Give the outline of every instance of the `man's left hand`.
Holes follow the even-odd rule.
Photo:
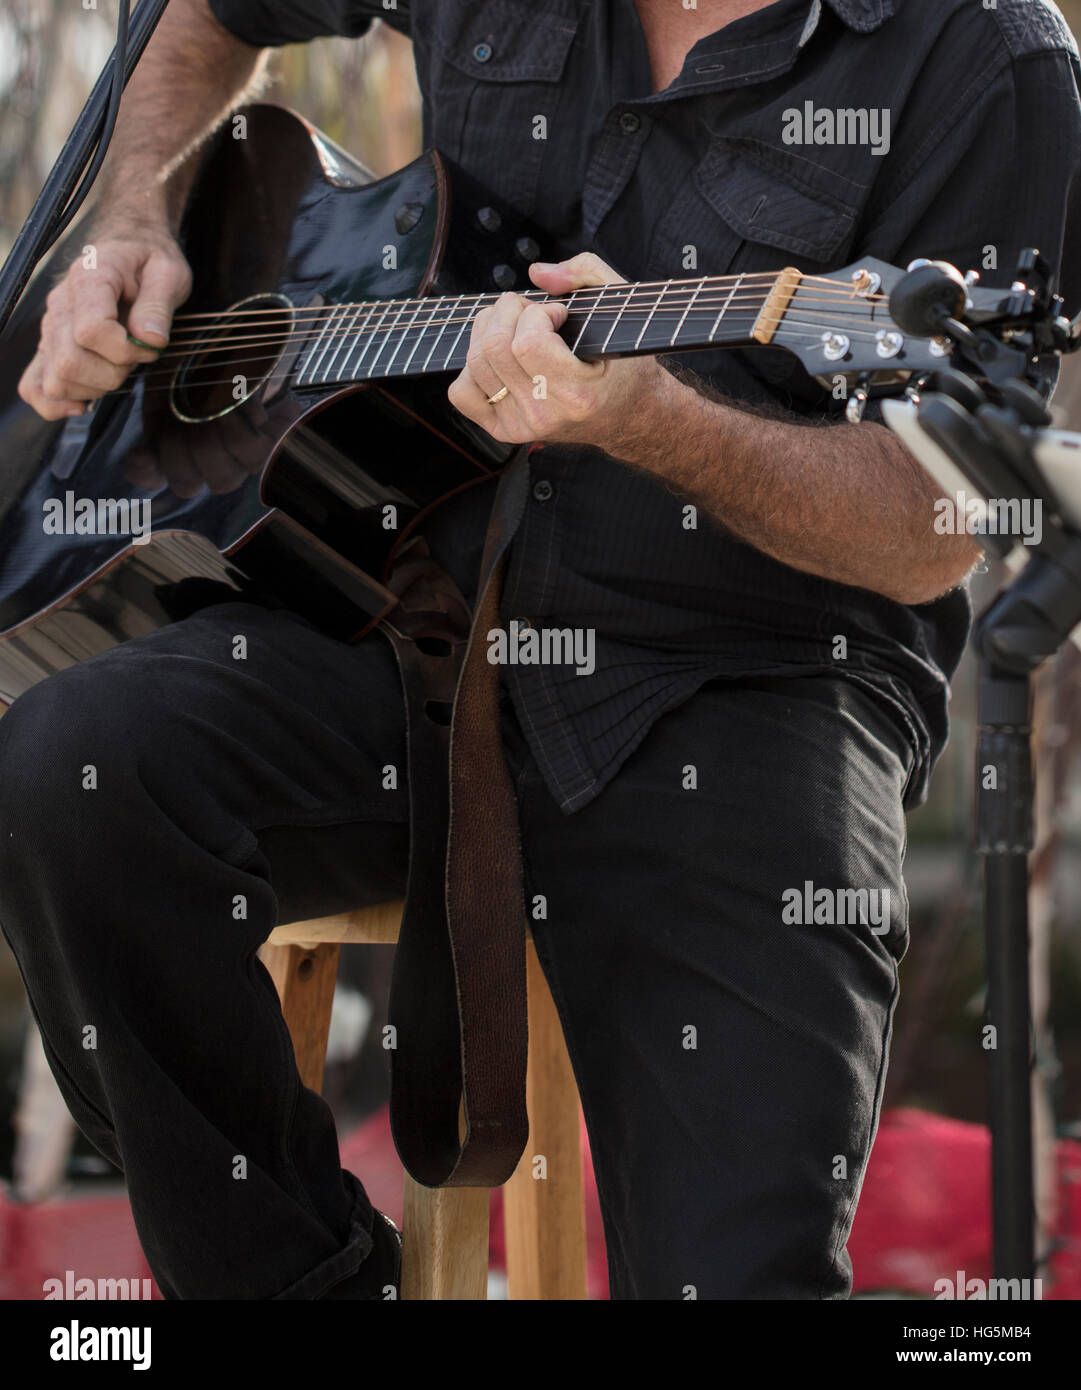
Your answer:
[[[540,302],[507,292],[490,308],[482,310],[474,319],[466,366],[449,388],[449,399],[456,408],[500,442],[516,444],[538,441],[592,444],[610,452],[617,448],[632,414],[659,402],[676,382],[653,356],[584,361],[575,356],[558,331],[567,320],[567,307],[558,300]],[[534,285],[551,295],[563,295],[580,288],[626,283],[593,253],[583,253],[556,265],[537,263],[529,268]],[[494,405],[489,401],[506,387],[508,391]]]

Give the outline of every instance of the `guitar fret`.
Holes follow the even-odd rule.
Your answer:
[[[647,330],[663,299],[664,295],[671,286],[673,282],[670,278],[662,288],[644,323],[635,343],[635,351],[639,348]]]
[[[473,311],[466,316],[447,355],[444,366],[445,370],[449,369],[452,358],[456,352],[460,341],[466,329],[470,327],[476,315],[480,309],[480,302],[485,296],[469,296],[473,301]]]
[[[429,310],[428,319],[419,326],[413,348],[401,369],[401,375],[408,375],[414,358],[435,318],[435,308]]]
[[[393,365],[398,353],[408,337],[409,331],[416,326],[416,321],[423,308],[429,308],[429,317],[431,317],[431,308],[423,300],[418,303],[418,307],[409,323],[402,329],[401,339],[394,353],[384,369],[386,375],[390,375]],[[400,374],[404,375],[408,370],[409,363],[415,353],[423,335],[422,327],[412,350]]]
[[[318,359],[312,364],[312,378],[321,373],[323,359],[333,343],[337,330],[335,326],[336,317],[341,315],[342,311],[340,307],[335,307],[328,316],[328,320],[324,334],[329,330],[329,336],[319,355]]]
[[[623,302],[617,313],[599,352],[603,355],[607,350],[612,337],[628,305],[631,296],[625,293],[623,297]]]
[[[309,348],[304,365],[298,375],[298,385],[312,384],[312,379],[314,375],[314,362],[315,354],[330,325],[330,316],[326,316],[323,322],[322,327],[317,337]],[[311,373],[308,382],[304,380],[305,373]]]
[[[367,337],[369,326],[376,311],[380,306],[381,301],[373,301],[369,303],[368,312],[363,323],[357,331],[352,342],[348,346],[339,377],[339,381],[347,381],[355,379],[355,372],[364,354],[362,351],[353,368],[350,368],[349,360],[353,353],[360,347],[363,341],[365,352],[370,345],[370,337]]]
[[[670,341],[670,346],[674,347],[679,334],[680,333],[693,306],[695,301],[708,281],[708,277],[704,277],[698,284],[685,309],[674,332]]]
[[[459,296],[450,310],[448,316],[443,322],[421,370],[426,372],[437,347],[443,336],[449,323],[453,321],[454,315],[465,296],[464,294]]]
[[[380,356],[390,341],[410,301],[401,301],[401,306],[395,320],[386,331],[383,341],[376,353],[367,366],[365,375],[367,379],[372,379],[374,374],[375,366]],[[382,325],[376,332],[382,331]],[[388,301],[392,304],[396,301]]]
[[[340,353],[345,348],[347,358],[349,333],[359,316],[362,305],[349,306],[352,310],[351,315],[347,314],[343,317],[337,345],[323,373],[324,382],[331,380],[341,380],[340,376],[334,374],[335,364]]]
[[[602,301],[606,287],[602,287],[596,301],[588,313],[575,341],[570,350],[576,354],[579,346],[594,314]],[[568,301],[568,314],[573,306],[574,299],[580,291],[575,291]]]
[[[709,342],[712,343],[716,333],[727,310],[739,288],[744,277],[742,272],[737,278],[729,293],[728,298],[722,306],[708,336]]]
[[[386,300],[377,302],[377,307],[381,309],[380,322],[373,327],[366,328],[366,342],[363,350],[357,359],[351,373],[352,379],[358,379],[367,373],[367,369],[362,370],[362,363],[375,342],[377,336],[384,326],[387,318],[396,301],[392,300]]]

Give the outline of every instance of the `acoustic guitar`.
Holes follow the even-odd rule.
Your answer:
[[[287,602],[339,637],[363,632],[388,609],[380,580],[396,548],[442,497],[496,474],[513,453],[453,410],[446,387],[465,362],[472,318],[507,289],[545,298],[527,279],[531,261],[559,258],[544,236],[434,150],[380,180],[321,133],[284,107],[247,107],[208,144],[179,233],[195,279],[192,296],[175,319],[169,347],[81,417],[46,423],[16,396],[17,381],[36,348],[45,294],[82,247],[78,228],[32,282],[0,346],[0,702],[9,703],[33,683],[94,653],[229,596]],[[573,292],[563,336],[574,352],[586,358],[762,345],[793,352],[811,374],[831,382],[841,373],[858,394],[870,386],[895,390],[942,365],[948,343],[903,335],[889,315],[889,295],[903,271],[866,259],[825,276],[795,270],[624,284]],[[969,287],[970,304],[992,317],[1009,292]],[[137,484],[149,454],[173,482],[150,492]]]

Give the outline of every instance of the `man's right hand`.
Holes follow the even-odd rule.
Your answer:
[[[38,350],[19,382],[19,395],[40,415],[49,421],[84,413],[86,403],[118,388],[136,364],[154,362],[168,342],[173,312],[190,295],[192,275],[178,243],[163,223],[114,219],[90,232],[86,249],[47,297]]]

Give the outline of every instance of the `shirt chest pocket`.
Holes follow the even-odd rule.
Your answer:
[[[867,191],[829,169],[798,157],[774,164],[736,139],[717,136],[657,225],[651,243],[650,274],[662,278],[685,277],[694,270],[713,275],[775,270],[789,263],[806,272],[820,272],[842,266],[857,235],[860,211]]]
[[[425,142],[437,148],[527,217],[535,216],[538,178],[548,150],[553,147],[560,104],[568,99],[560,85],[580,19],[572,0],[442,0],[439,4],[422,7],[412,27],[418,52],[418,72],[425,105]]]

